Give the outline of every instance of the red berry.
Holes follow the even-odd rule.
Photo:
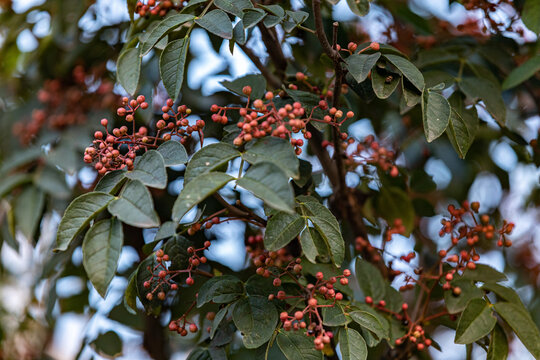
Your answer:
[[[198,331],[198,327],[194,324],[190,324],[189,329],[190,332],[194,333]]]
[[[194,284],[194,279],[192,277],[188,277],[186,280],[186,284],[190,286]]]

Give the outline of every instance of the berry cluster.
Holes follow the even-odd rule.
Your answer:
[[[117,100],[117,96],[112,93],[113,83],[104,77],[104,71],[97,69],[88,72],[80,65],[74,68],[69,79],[54,79],[45,81],[43,87],[37,94],[38,101],[44,106],[40,109],[34,109],[30,121],[22,121],[15,123],[12,129],[14,135],[18,137],[22,144],[29,144],[38,134],[44,126],[54,129],[60,130],[72,125],[86,123],[88,114],[93,111],[111,108]]]
[[[174,2],[170,0],[162,0],[164,1],[156,0],[148,0],[145,5],[142,1],[138,1],[135,8],[135,13],[142,17],[153,16],[159,15],[157,16],[164,17],[170,10],[181,10],[183,2]]]
[[[253,89],[249,86],[245,86],[242,91],[248,98],[247,102],[245,107],[224,107],[214,104],[211,108],[213,121],[224,125],[228,123],[229,119],[227,115],[227,111],[238,111],[241,118],[237,125],[241,130],[240,134],[235,138],[234,143],[236,146],[240,146],[254,139],[261,138],[267,136],[273,136],[288,139],[295,148],[296,154],[300,154],[302,151],[301,147],[305,142],[301,139],[295,139],[292,135],[301,133],[305,139],[311,139],[311,133],[305,129],[307,125],[310,121],[322,122],[338,128],[345,120],[354,116],[354,112],[349,112],[345,114],[340,110],[334,108],[328,109],[328,104],[326,100],[321,100],[318,105],[313,108],[309,114],[303,106],[298,102],[291,103],[278,108],[273,100],[275,95],[270,91],[265,94],[264,100],[258,99],[250,103],[250,96]],[[317,119],[313,117],[315,109],[328,110],[328,115],[325,115],[323,119]],[[347,134],[343,132],[342,137],[347,138]]]
[[[162,108],[163,113],[162,118],[156,124],[156,136],[149,136],[147,127],[142,126],[137,129],[135,123],[135,112],[140,109],[147,109],[149,105],[142,94],[135,99],[129,100],[126,96],[122,100],[122,107],[117,108],[117,115],[124,118],[126,122],[132,124],[131,128],[125,125],[114,129],[109,133],[108,128],[109,120],[101,119],[101,124],[106,131],[95,131],[93,144],[85,149],[84,162],[93,163],[99,174],[104,174],[109,171],[126,168],[131,171],[134,166],[134,160],[138,152],[144,152],[152,148],[157,148],[160,142],[171,140],[172,136],[180,136],[180,142],[184,143],[193,132],[198,132],[202,140],[202,129],[205,125],[203,120],[199,120],[191,127],[187,118],[192,111],[184,105],[178,106],[175,112],[172,108],[174,102],[170,99],[167,100],[167,105]]]
[[[189,309],[179,318],[175,320],[171,320],[168,326],[169,330],[176,332],[180,335],[185,336],[189,333],[186,329],[188,326],[189,332],[194,333],[198,331],[198,328],[196,324],[188,321],[187,317],[189,313],[195,306],[196,302],[193,302]]]
[[[326,307],[334,307],[336,302],[343,299],[343,294],[334,289],[334,284],[339,281],[343,285],[348,285],[348,278],[351,274],[350,270],[347,269],[343,271],[343,275],[332,277],[328,279],[324,279],[324,274],[321,272],[316,273],[316,283],[309,283],[305,286],[301,285],[293,275],[289,272],[284,273],[294,278],[302,291],[301,295],[288,295],[283,291],[279,291],[275,298],[282,300],[293,298],[302,298],[306,300],[306,305],[303,310],[296,310],[292,316],[284,310],[280,315],[280,319],[283,324],[283,329],[287,331],[293,330],[306,329],[306,336],[315,336],[314,343],[316,350],[322,350],[326,344],[329,344],[333,336],[332,332],[328,331],[324,328],[319,309]],[[317,297],[322,297],[327,300],[333,300],[333,302],[320,304]],[[274,299],[271,293],[269,299]],[[274,281],[274,285],[278,286]]]
[[[150,301],[153,300],[156,293],[159,300],[165,300],[166,296],[166,290],[178,290],[179,286],[177,282],[172,280],[180,274],[188,274],[184,284],[190,286],[196,283],[192,276],[192,274],[201,263],[207,263],[207,258],[198,254],[199,253],[209,248],[211,244],[210,241],[206,241],[202,248],[196,249],[193,247],[188,247],[186,252],[190,255],[189,260],[189,266],[185,269],[175,270],[171,270],[167,267],[170,260],[169,255],[165,254],[161,249],[156,252],[156,260],[157,264],[153,267],[148,266],[147,270],[151,273],[151,277],[143,283],[143,287],[147,289],[151,289],[146,295],[146,299]]]

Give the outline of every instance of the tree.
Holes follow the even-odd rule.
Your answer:
[[[533,357],[540,358],[538,263],[534,255],[539,226],[518,214],[538,214],[539,189],[536,177],[512,208],[507,204],[517,196],[511,182],[517,164],[534,178],[539,164],[538,133],[529,119],[540,111],[539,54],[540,10],[536,1],[450,1],[452,8],[463,13],[457,23],[429,14],[419,2],[395,1],[249,1],[245,0],[127,1],[127,11],[112,3],[105,13],[98,4],[53,0],[24,10],[9,1],[0,1],[2,125],[4,139],[0,148],[0,240],[2,244],[1,285],[18,284],[31,299],[18,314],[5,304],[0,305],[0,357],[10,359],[36,358],[51,353],[52,332],[61,315],[72,312],[106,317],[141,333],[143,347],[152,359],[168,359],[173,351],[189,352],[188,359],[401,359],[446,356],[449,350],[437,341],[439,334],[451,331],[454,343],[465,345],[467,359],[476,351],[487,352],[487,359],[506,359],[510,342],[519,340]],[[199,76],[194,64],[206,59],[198,56],[207,35],[212,52],[245,55],[244,64],[254,69],[234,78],[232,65],[225,69],[221,90],[210,93],[186,80]],[[120,331],[113,326],[93,335],[85,334],[78,358],[94,352],[110,358],[122,354]],[[227,229],[229,241],[246,247],[246,254],[236,254],[237,268],[217,249]],[[486,177],[492,181],[486,197],[472,191]],[[80,291],[65,292],[67,278],[82,280]],[[35,253],[25,276],[20,265],[28,251]],[[112,310],[102,311],[93,293],[107,300]],[[501,267],[491,262],[494,252],[506,259]],[[129,255],[136,259],[131,266],[118,266]],[[447,171],[452,182],[440,181],[439,175]],[[369,135],[357,130],[364,124],[373,131]],[[510,166],[500,156],[515,157]],[[2,290],[5,299],[19,295]]]

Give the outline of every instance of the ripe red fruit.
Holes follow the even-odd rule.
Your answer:
[[[365,299],[366,304],[371,304],[373,303],[373,299],[369,296],[366,296]]]
[[[198,331],[198,327],[194,324],[190,324],[189,327],[189,331],[193,333],[197,332]]]
[[[294,315],[294,316],[296,320],[300,320],[302,319],[304,315],[302,311],[296,311]]]
[[[186,280],[186,284],[190,286],[194,284],[194,279],[192,277],[188,277]]]
[[[310,298],[308,301],[308,305],[313,307],[317,305],[318,302],[317,299],[313,298]]]
[[[281,284],[281,279],[277,278],[276,277],[273,281],[273,285],[276,287],[279,287]]]

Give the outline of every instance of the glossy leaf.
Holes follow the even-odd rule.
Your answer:
[[[166,167],[184,164],[188,161],[188,156],[186,151],[183,145],[176,141],[171,140],[164,143],[157,148],[157,150],[162,156],[164,160],[164,163]]]
[[[364,339],[356,330],[349,328],[341,328],[339,331],[339,346],[342,357],[342,360],[363,360],[367,359],[368,353],[366,343]]]
[[[345,325],[351,322],[351,318],[347,315],[342,305],[340,304],[336,304],[332,307],[328,307],[322,308],[323,324],[329,326],[340,326]]]
[[[242,155],[244,159],[251,164],[256,164],[262,162],[271,162],[280,168],[290,177],[297,179],[299,178],[299,161],[289,141],[275,137],[266,137],[259,140]]]
[[[373,91],[379,99],[385,99],[389,97],[394,92],[397,87],[399,83],[400,79],[399,75],[381,70],[376,67],[374,67],[371,73],[371,80]]]
[[[279,347],[287,359],[288,360],[323,360],[323,353],[315,349],[314,347],[312,338],[306,336],[306,334],[302,331],[288,331],[280,330],[277,336],[276,340]]]
[[[45,194],[40,190],[33,186],[31,186],[24,189],[15,200],[13,209],[17,228],[19,229],[26,238],[33,241],[34,239],[34,235],[41,222],[42,214],[45,203]]]
[[[202,174],[193,179],[188,183],[183,185],[184,187],[175,201],[172,213],[172,217],[174,221],[179,222],[184,215],[192,208],[206,198],[217,191],[234,178],[224,173],[214,172],[210,172],[208,173]]]
[[[243,335],[243,343],[246,348],[250,349],[259,347],[268,341],[272,336],[277,325],[278,317],[278,313],[273,303],[266,298],[261,296],[250,296],[237,302],[233,310],[233,320],[237,328]]]
[[[305,225],[303,218],[297,214],[292,214],[280,211],[275,215],[272,216],[268,221],[264,237],[264,245],[267,250],[272,251],[276,251],[285,246],[296,237],[300,234]]]
[[[246,9],[242,18],[243,26],[244,24],[244,29],[249,29],[253,27],[263,20],[265,18],[266,14],[262,9],[255,8],[253,9]]]
[[[114,194],[119,190],[124,183],[126,179],[126,170],[115,170],[105,174],[99,181],[95,187],[94,191]]]
[[[410,61],[403,57],[397,55],[389,54],[384,54],[384,57],[398,69],[403,75],[406,78],[420,91],[424,91],[424,79],[422,74]]]
[[[124,223],[137,227],[144,228],[158,227],[160,223],[158,216],[154,209],[152,197],[148,189],[139,180],[133,180],[123,190],[120,197],[111,202],[108,206],[108,211]]]
[[[493,305],[494,309],[513,330],[525,346],[535,358],[540,358],[540,331],[527,311],[523,311],[523,308],[516,304],[504,302],[499,302]]]
[[[482,299],[472,299],[468,304],[461,316],[458,323],[455,336],[455,342],[458,344],[470,344],[489,334],[494,327],[497,321],[490,307],[486,301]]]
[[[507,279],[506,275],[496,270],[488,265],[482,264],[476,264],[476,268],[474,270],[466,269],[463,274],[462,279],[466,279],[470,280],[486,282],[496,282],[508,280]]]
[[[330,251],[331,256],[335,265],[339,267],[343,263],[345,251],[345,246],[343,238],[341,234],[340,226],[337,220],[330,210],[311,197],[303,197],[298,199],[301,205],[302,215],[307,216],[321,236],[324,241],[327,245]]]
[[[233,276],[226,275],[224,276],[217,276],[210,279],[203,284],[199,290],[197,298],[197,308],[211,301],[215,303],[229,303],[243,295],[244,291],[243,283],[237,278]]]
[[[530,78],[537,73],[540,69],[540,55],[536,55],[527,60],[527,61],[511,71],[510,73],[504,81],[502,85],[502,89],[505,90],[512,88],[522,83]],[[538,8],[539,16],[540,14],[540,5]],[[539,25],[539,31],[540,29],[540,23]]]
[[[486,360],[506,360],[508,355],[509,348],[508,341],[503,329],[497,324],[492,331]]]
[[[118,59],[117,64],[117,79],[129,95],[134,95],[138,87],[141,69],[141,65],[140,48],[130,48],[121,53]]]
[[[315,228],[307,226],[303,231],[300,236],[300,241],[302,248],[302,250],[307,259],[313,263],[316,263],[316,256],[330,256],[330,250],[328,246],[318,231]]]
[[[227,39],[232,39],[232,35],[233,29],[231,21],[227,14],[223,10],[216,9],[209,12],[202,17],[195,20],[197,24],[205,29],[210,32],[222,38]]]
[[[250,167],[242,178],[238,179],[237,184],[247,190],[251,192],[257,197],[264,201],[266,205],[278,210],[290,213],[294,212],[294,195],[292,187],[288,180],[288,176],[278,167],[272,163],[266,162],[259,162]]]
[[[370,5],[369,0],[347,0],[347,3],[351,11],[355,14],[359,16],[364,16],[368,14],[370,7]]]
[[[384,299],[385,293],[385,288],[386,284],[379,270],[372,264],[364,260],[357,258],[355,268],[355,274],[358,282],[365,296],[371,296],[375,302]]]
[[[368,55],[364,54],[354,54],[350,56],[345,60],[346,66],[349,72],[358,83],[359,83],[365,80],[373,67],[382,54],[378,52],[373,54]]]
[[[483,78],[466,77],[458,84],[462,92],[473,101],[481,99],[484,103],[487,110],[499,124],[504,124],[506,119],[506,106],[502,97],[500,88],[492,82]]]
[[[441,136],[447,128],[451,113],[450,105],[444,96],[434,91],[427,89],[422,96],[422,112],[424,131],[427,141],[431,142]]]
[[[113,196],[105,193],[97,192],[93,192],[84,194],[75,199],[66,209],[58,227],[57,236],[55,251],[62,251],[66,250],[75,237],[84,229],[97,214],[104,210],[107,206],[114,198]]]
[[[149,150],[144,154],[136,164],[133,171],[127,172],[125,176],[130,179],[137,180],[150,187],[161,189],[165,189],[167,185],[167,174],[163,157],[157,150]]]
[[[214,171],[225,166],[231,160],[241,155],[241,153],[232,145],[220,142],[206,146],[194,154],[192,158],[187,165],[184,177],[185,183],[189,183],[191,180],[200,175]]]
[[[366,311],[354,311],[349,314],[352,320],[362,327],[370,331],[376,335],[380,339],[389,338],[388,330],[388,326],[382,323],[380,318]]]
[[[195,19],[195,16],[188,14],[175,14],[164,19],[160,22],[146,35],[145,40],[141,45],[141,52],[140,56],[144,56],[165,36],[171,31],[176,29],[181,25],[187,22]]]
[[[93,286],[104,299],[109,285],[115,275],[123,243],[123,239],[122,224],[117,220],[113,218],[99,221],[92,226],[86,234],[82,245],[83,257],[83,264],[86,272]]]
[[[184,70],[189,44],[189,38],[183,38],[185,39],[180,39],[169,42],[161,54],[159,64],[160,75],[164,86],[171,99],[177,99],[181,90],[184,78]]]

